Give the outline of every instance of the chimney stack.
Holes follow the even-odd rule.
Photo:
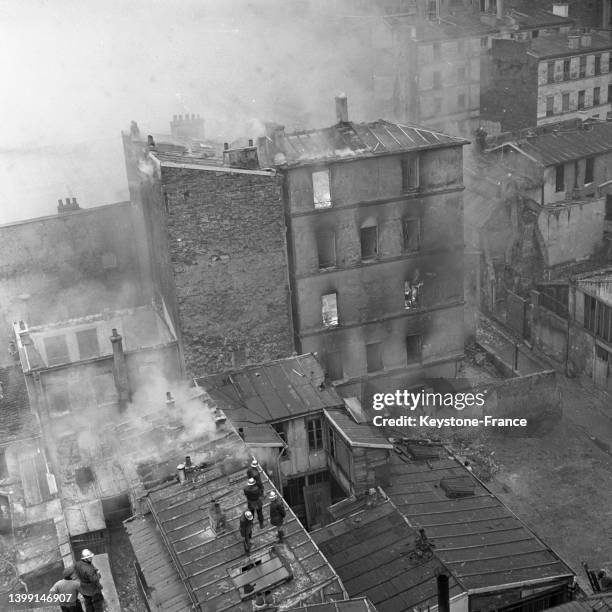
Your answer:
[[[175,401],[170,391],[166,391],[166,407],[169,409],[173,409],[175,406]]]
[[[118,333],[116,328],[113,328],[111,337],[110,338],[113,350],[113,373],[115,384],[119,398],[119,406],[121,411],[125,410],[129,401],[131,400],[131,396],[127,371],[126,361],[122,343],[122,337]]]
[[[348,111],[347,96],[343,93],[335,97],[336,114],[337,122],[340,123],[348,123]]]
[[[147,143],[150,149],[154,149],[156,146],[154,139],[152,135],[148,135],[147,138]]]
[[[440,573],[437,577],[437,588],[438,608],[438,612],[450,612],[449,580],[448,575]]]

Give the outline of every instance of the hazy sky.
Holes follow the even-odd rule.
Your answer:
[[[4,121],[0,155],[0,223],[53,213],[59,196],[76,196],[84,207],[106,203],[127,197],[119,131],[128,128],[131,119],[137,120],[143,132],[168,132],[173,113],[199,113],[204,117],[207,136],[223,141],[257,136],[257,126],[268,119],[286,123],[289,128],[334,123],[333,95],[345,90],[355,119],[358,88],[351,59],[361,43],[353,36],[350,45],[338,36],[337,23],[325,18],[303,20],[295,7],[301,3],[283,0],[0,0],[0,70],[4,90],[0,100]],[[343,28],[353,28],[356,22],[347,21]],[[82,160],[72,167],[77,155]],[[65,145],[79,145],[68,151]]]

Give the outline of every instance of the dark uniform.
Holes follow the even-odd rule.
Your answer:
[[[81,560],[75,564],[75,572],[77,577],[81,584],[80,591],[85,601],[85,612],[102,612],[104,599],[102,595],[102,587],[100,583],[100,574],[91,561]]]
[[[243,512],[240,521],[240,534],[244,541],[244,549],[246,554],[249,555],[250,553],[250,545],[252,536],[253,526],[253,519],[248,519]]]
[[[278,536],[280,542],[282,542],[284,535],[282,528],[286,514],[286,510],[283,503],[281,499],[277,498],[272,500],[271,500],[269,509],[270,515],[270,520],[271,524],[277,528],[277,532]]]
[[[264,526],[264,521],[260,488],[255,484],[246,486],[243,490],[247,503],[248,508],[253,514],[257,513],[258,520],[261,528]]]
[[[260,490],[260,495],[263,496],[264,494],[264,487],[261,476],[259,470],[255,467],[250,466],[247,470],[246,474],[248,478],[253,478],[256,482],[256,483]]]
[[[67,597],[63,602],[59,602],[62,612],[82,612],[82,607],[78,596],[80,585],[79,580],[72,580],[73,568],[66,568],[63,573],[64,578],[55,583],[51,588],[49,592],[51,594],[63,595]]]

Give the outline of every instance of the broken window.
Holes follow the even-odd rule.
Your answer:
[[[77,331],[76,335],[79,352],[79,356],[81,360],[84,360],[100,356],[100,350],[96,328]]]
[[[58,336],[53,336],[44,338],[44,345],[47,358],[47,365],[52,366],[70,362],[70,358],[66,338],[63,334]]]
[[[322,422],[320,417],[315,418],[307,421],[307,426],[309,449],[310,452],[316,452],[323,449],[323,443]]]
[[[565,190],[564,177],[564,165],[560,164],[555,167],[555,192],[562,192]]]
[[[600,87],[595,87],[593,90],[593,105],[595,106],[600,104],[600,94],[601,90]]]
[[[586,76],[587,58],[586,56],[581,56],[579,60],[579,76],[580,78],[584,78]]]
[[[377,342],[375,343],[371,343],[366,345],[366,353],[367,371],[371,373],[372,372],[377,372],[383,369],[382,350],[382,343]]]
[[[340,351],[331,351],[327,353],[325,358],[326,372],[328,377],[331,381],[340,380],[343,378],[343,373],[341,353]]]
[[[563,93],[562,96],[562,112],[566,112],[570,110],[570,94],[568,93]]]
[[[584,183],[589,184],[593,182],[594,178],[594,159],[595,158],[591,157],[586,159],[585,168],[585,176]]]
[[[546,116],[549,117],[553,115],[554,113],[554,96],[547,96],[546,99]]]
[[[417,155],[413,155],[401,159],[402,187],[402,192],[410,191],[419,187],[419,159]]]
[[[403,247],[405,252],[409,252],[418,251],[420,247],[420,218],[408,218],[403,220]]]
[[[580,90],[578,93],[578,110],[583,110],[585,107],[585,90]]]
[[[421,358],[422,341],[422,337],[419,335],[408,335],[406,338],[406,350],[407,362],[408,364],[416,362],[420,362]]]
[[[319,270],[336,266],[335,237],[334,232],[328,231],[324,231],[317,234],[317,244],[318,260]]]
[[[434,71],[433,76],[433,89],[438,90],[442,89],[442,82],[441,73],[438,71]]]
[[[420,305],[421,290],[424,282],[417,282],[405,281],[404,300],[404,305],[405,309],[414,309],[419,307]]]
[[[337,295],[336,292],[322,295],[322,315],[323,325],[326,327],[336,327],[339,323],[337,301]]]
[[[594,69],[594,74],[596,75],[600,75],[601,73],[601,55],[597,55],[595,56]]]
[[[377,235],[377,226],[373,226],[369,227],[365,227],[360,229],[361,253],[362,260],[375,258],[378,252]]]
[[[313,194],[314,204],[315,208],[326,208],[331,206],[330,176],[328,168],[324,170],[318,171],[312,173]]]

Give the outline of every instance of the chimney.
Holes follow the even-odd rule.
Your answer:
[[[504,4],[504,0],[497,0],[497,14],[496,16],[498,20],[502,20],[504,17],[505,8]]]
[[[116,328],[113,328],[111,337],[110,338],[113,350],[113,373],[115,384],[119,397],[119,406],[121,411],[125,410],[129,401],[131,400],[131,396],[127,371],[126,361],[122,343],[122,337],[118,333]]]
[[[448,576],[445,574],[438,574],[437,579],[437,588],[438,608],[438,612],[450,612],[449,582]]]
[[[348,123],[348,113],[347,96],[343,93],[335,97],[336,114],[337,122],[340,123]]]
[[[179,483],[183,483],[186,481],[185,468],[184,464],[181,464],[177,465],[177,475]]]
[[[554,2],[552,11],[554,15],[561,17],[567,18],[569,14],[569,6],[567,2]]]
[[[154,149],[156,145],[154,139],[152,135],[148,135],[147,138],[147,143],[150,149]]]
[[[212,501],[212,506],[209,506],[209,514],[210,526],[215,535],[222,532],[226,531],[226,518],[224,514],[221,509],[220,504],[217,500],[213,499]]]
[[[184,115],[173,115],[173,119],[170,123],[171,133],[172,136],[178,139],[189,139],[204,140],[204,121],[199,114],[190,114],[188,113]]]

